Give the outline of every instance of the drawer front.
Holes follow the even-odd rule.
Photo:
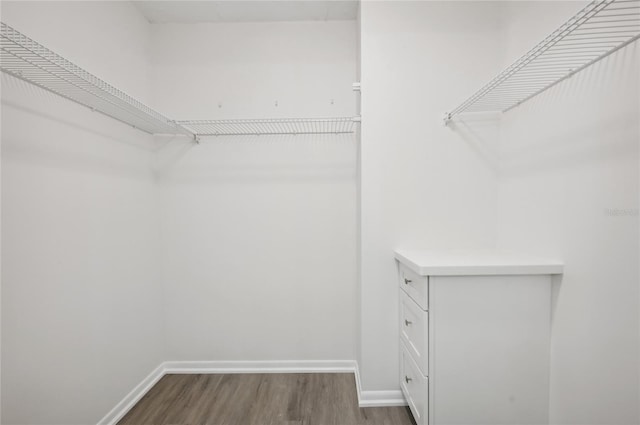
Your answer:
[[[401,341],[401,358],[400,377],[401,389],[411,410],[417,425],[428,425],[428,378],[422,375],[422,374],[410,355],[404,344]]]
[[[403,290],[400,291],[400,335],[403,342],[418,366],[421,370],[423,375],[428,376],[428,313],[420,308]]]
[[[424,310],[428,310],[428,277],[424,276],[420,276],[401,263],[399,263],[399,286]]]

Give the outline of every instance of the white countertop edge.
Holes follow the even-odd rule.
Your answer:
[[[395,258],[400,262],[416,273],[423,276],[507,275],[539,275],[546,274],[551,275],[562,274],[565,266],[561,261],[544,259],[496,251],[453,251],[449,252],[445,250],[439,251],[413,251],[395,250]],[[434,257],[427,260],[430,255]]]

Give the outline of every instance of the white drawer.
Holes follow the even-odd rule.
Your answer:
[[[401,389],[410,408],[417,425],[428,425],[428,378],[422,375],[422,374],[410,355],[404,344],[400,342],[401,350],[400,380],[401,385]]]
[[[422,310],[403,290],[400,291],[400,333],[402,341],[405,343],[407,349],[424,375],[428,376],[428,312]]]
[[[420,276],[408,268],[403,264],[399,262],[399,285],[411,298],[415,300],[420,307],[424,310],[428,310],[428,276]]]

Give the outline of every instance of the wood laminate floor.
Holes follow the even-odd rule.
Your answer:
[[[354,375],[347,373],[327,374],[192,374],[166,375],[139,401],[119,423],[119,425],[166,425],[324,425],[415,425],[407,407],[358,408]]]

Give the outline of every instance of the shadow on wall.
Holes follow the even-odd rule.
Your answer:
[[[0,79],[3,91],[2,96],[2,105],[27,113],[33,114],[48,121],[56,121],[77,129],[110,141],[128,145],[149,151],[151,146],[140,143],[140,134],[146,134],[123,123],[117,123],[124,134],[119,134],[114,130],[113,132],[97,131],[98,128],[105,128],[105,126],[94,125],[93,119],[82,121],[86,117],[78,114],[84,112],[89,116],[114,122],[118,121],[99,112],[93,112],[88,108],[48,91],[9,75],[2,73]],[[78,110],[67,110],[70,106]],[[53,115],[52,111],[58,111]]]
[[[248,184],[326,182],[356,181],[356,138],[354,134],[321,134],[319,135],[272,135],[250,136],[220,136],[202,137],[200,144],[160,136],[156,137],[160,147],[156,153],[155,171],[157,180],[177,184],[244,183]]]
[[[639,61],[640,57],[640,41],[635,42],[513,109],[497,116],[493,114],[471,114],[459,116],[449,125],[458,136],[493,169],[505,176],[523,175],[557,169],[567,166],[595,162],[608,158],[637,154],[640,124],[640,108],[637,94],[640,81]]]
[[[356,181],[356,134],[233,136],[203,137],[199,145],[186,136],[152,136],[21,80],[2,74],[2,142],[2,155],[8,160],[84,173],[133,178],[148,178],[153,169],[156,180],[168,179],[174,183],[223,182],[243,182],[247,183],[323,181]]]
[[[134,178],[148,178],[151,170],[152,136],[130,127],[111,118],[20,80],[3,74],[2,79],[2,155],[5,160],[16,161],[47,167],[69,170],[85,173]]]
[[[469,148],[494,172],[498,172],[500,167],[499,148],[499,118],[492,114],[477,114],[471,116],[461,117],[447,124],[458,136],[462,138]]]
[[[638,94],[640,79],[639,63],[640,55],[640,42],[637,41],[578,73],[510,111],[505,113],[501,122],[500,137],[501,141],[500,152],[501,173],[506,176],[526,175],[559,169],[569,166],[583,165],[630,155],[637,155],[640,125],[640,114]]]

